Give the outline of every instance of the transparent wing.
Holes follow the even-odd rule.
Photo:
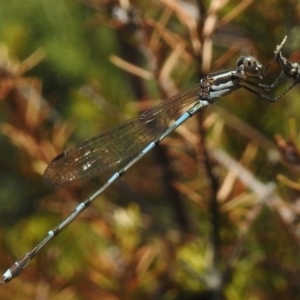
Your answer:
[[[57,187],[85,180],[96,176],[102,174],[112,175],[116,168],[122,169],[126,164],[137,156],[149,143],[158,139],[165,130],[167,130],[170,121],[178,110],[198,100],[199,85],[189,92],[177,95],[163,102],[151,109],[143,113],[139,118],[128,121],[86,140],[63,152],[53,159],[47,168],[44,174],[44,180],[48,185]]]

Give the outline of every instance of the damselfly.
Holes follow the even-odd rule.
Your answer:
[[[244,88],[253,93],[269,101],[276,101],[284,94],[300,81],[300,65],[290,62],[282,56],[281,50],[286,40],[286,36],[283,41],[277,48],[275,52],[275,60],[281,67],[281,72],[272,85],[265,85],[261,83],[264,78],[269,66],[264,70],[261,64],[252,56],[243,56],[239,58],[235,69],[211,74],[206,77],[193,89],[188,92],[174,96],[142,114],[139,118],[128,121],[87,140],[60,154],[50,163],[45,172],[44,177],[46,183],[52,186],[58,187],[91,178],[101,174],[110,174],[109,178],[103,186],[80,204],[76,208],[67,218],[55,228],[49,231],[46,236],[38,245],[28,252],[4,273],[1,283],[10,281],[18,275],[43,247],[84,211],[103,191],[126,172],[131,166],[162,141],[165,137],[202,108],[209,105],[224,96],[240,88]],[[293,82],[286,91],[275,97],[270,96],[270,92],[275,88],[282,79],[288,77],[292,78]],[[183,114],[176,121],[169,125],[171,121],[179,110],[191,104],[195,104]],[[117,166],[119,171],[112,173]]]

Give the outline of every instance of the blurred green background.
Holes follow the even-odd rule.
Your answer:
[[[35,257],[17,279],[0,286],[0,299],[266,299],[300,299],[299,214],[299,90],[297,86],[274,105],[244,90],[237,91],[204,110],[164,141],[162,146],[145,157],[104,193],[72,224]],[[251,1],[247,0],[212,1],[132,1],[94,0],[70,1],[29,0],[24,2],[2,0],[0,7],[0,264],[3,272],[27,251],[36,245],[51,228],[55,226],[108,178],[100,177],[76,185],[55,190],[44,185],[42,175],[47,165],[55,155],[74,144],[140,114],[166,98],[193,87],[208,73],[235,67],[235,62],[240,55],[254,55],[266,66],[273,58],[276,47],[286,34],[289,37],[282,53],[293,61],[300,61],[300,4],[298,0]],[[270,84],[279,70],[273,64],[265,82]],[[220,152],[233,158],[227,161]]]

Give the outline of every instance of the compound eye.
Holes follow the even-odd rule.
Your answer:
[[[240,56],[242,57],[239,57],[236,63],[237,65],[237,67],[239,67],[244,64],[244,60],[248,57],[244,56]]]
[[[254,73],[261,70],[262,69],[262,65],[254,58],[251,56],[247,56],[246,58],[245,56],[243,60],[244,70],[249,73]]]

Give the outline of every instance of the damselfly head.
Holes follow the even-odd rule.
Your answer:
[[[260,76],[263,69],[263,67],[261,63],[255,58],[251,56],[242,56],[238,58],[237,62],[237,66],[240,70],[253,76],[254,75],[258,77]]]

